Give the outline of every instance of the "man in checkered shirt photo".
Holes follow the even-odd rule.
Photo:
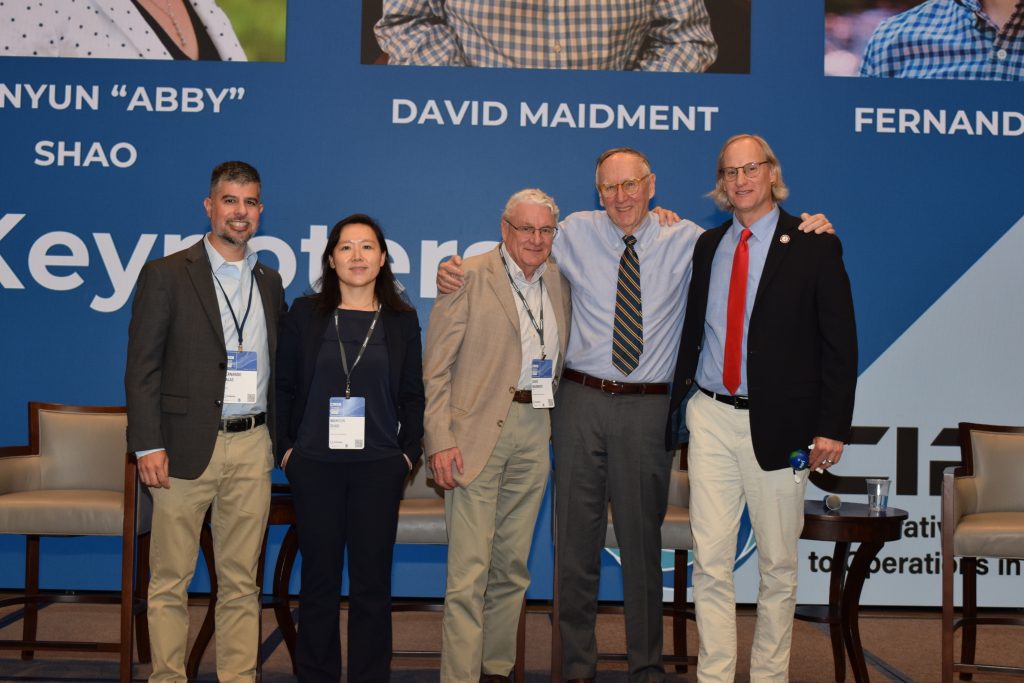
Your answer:
[[[594,70],[632,70],[677,72],[703,72],[714,62],[718,52],[704,0],[595,0],[570,3],[552,3],[545,0],[384,0],[382,17],[375,27],[376,36],[391,65],[460,66]]]
[[[875,31],[866,49],[860,72],[861,76],[907,78],[945,78],[971,80],[1024,80],[1024,0],[929,0],[915,7],[883,21]]]

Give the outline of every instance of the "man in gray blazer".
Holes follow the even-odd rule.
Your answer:
[[[425,444],[436,483],[446,490],[445,507],[449,544],[441,671],[442,682],[507,681],[515,661],[516,634],[522,601],[530,579],[527,564],[535,523],[549,474],[550,409],[566,351],[570,315],[569,290],[555,263],[549,258],[558,223],[558,209],[552,198],[536,188],[516,192],[507,203],[501,217],[502,244],[493,251],[464,260],[465,285],[456,292],[438,297],[431,313],[424,360],[424,382],[426,391]]]
[[[187,588],[195,567],[202,521],[210,505],[218,588],[216,615],[218,679],[254,682],[259,640],[259,590],[255,580],[259,552],[267,518],[273,462],[270,434],[273,392],[271,370],[276,347],[278,317],[284,307],[282,281],[277,272],[259,262],[248,242],[257,230],[263,208],[258,170],[242,161],[223,162],[213,170],[209,196],[203,201],[212,229],[200,242],[175,254],[147,263],[140,274],[132,308],[125,379],[128,414],[128,447],[138,457],[140,478],[152,491],[154,502],[148,618],[152,638],[153,670],[150,681],[184,681],[188,625]]]

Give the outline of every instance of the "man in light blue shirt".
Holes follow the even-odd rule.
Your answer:
[[[631,148],[615,148],[602,153],[596,164],[596,183],[603,211],[576,212],[562,222],[552,253],[572,287],[572,323],[565,365],[552,417],[555,464],[559,621],[563,652],[562,673],[567,681],[594,679],[597,654],[595,631],[601,553],[604,543],[608,500],[612,503],[622,562],[628,660],[630,681],[663,681],[665,674],[662,659],[662,586],[660,526],[666,512],[672,453],[662,441],[668,413],[668,384],[672,378],[691,274],[691,259],[701,228],[685,219],[663,226],[649,208],[657,180],[645,155]],[[623,255],[629,247],[635,250],[639,274],[641,342],[633,364],[616,359],[616,313]],[[458,256],[439,269],[438,286],[444,292],[459,284]],[[815,217],[804,229],[830,230],[825,217]]]

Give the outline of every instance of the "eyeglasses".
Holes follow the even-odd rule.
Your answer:
[[[558,228],[554,226],[544,226],[540,227],[526,226],[518,226],[514,224],[506,218],[502,219],[513,229],[520,234],[532,236],[539,233],[542,238],[552,238],[558,233]]]
[[[718,171],[727,182],[735,182],[738,178],[739,172],[742,170],[746,178],[751,179],[756,178],[760,172],[760,167],[764,164],[768,164],[772,162],[766,160],[759,162],[753,162],[737,167],[723,167]]]
[[[652,174],[649,173],[641,177],[628,179],[619,183],[599,183],[597,186],[599,191],[602,196],[610,198],[615,196],[619,188],[628,196],[634,196],[639,192],[642,182]]]

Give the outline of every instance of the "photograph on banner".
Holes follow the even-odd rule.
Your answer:
[[[750,0],[594,0],[565,4],[532,0],[363,0],[361,63],[373,64],[585,70],[750,73]]]
[[[287,19],[287,0],[80,0],[70,3],[65,0],[28,0],[18,3],[0,3],[0,56],[139,59],[194,61],[285,61],[285,39]]]
[[[858,76],[862,77],[1024,81],[1024,3],[1017,0],[825,0],[825,26],[824,71],[826,76]]]

